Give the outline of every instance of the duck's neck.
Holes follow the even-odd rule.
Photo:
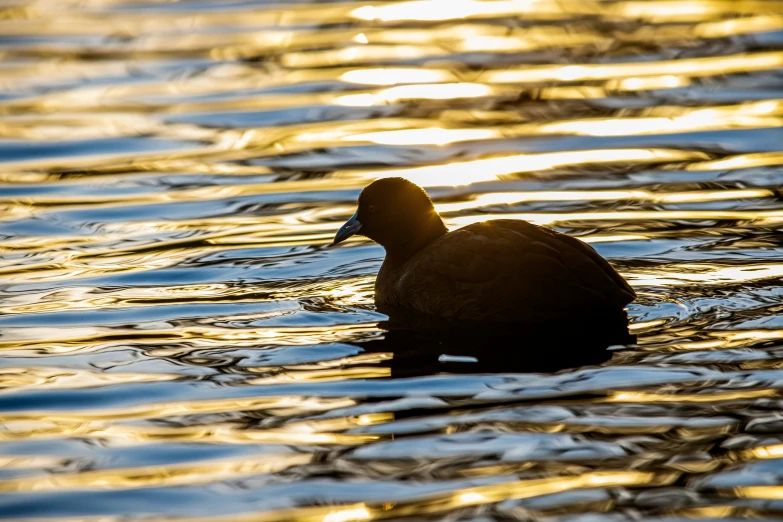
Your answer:
[[[420,225],[409,230],[405,233],[396,237],[386,245],[383,245],[386,251],[386,256],[385,263],[393,267],[402,265],[418,252],[448,232],[448,230],[438,214],[433,210],[431,214],[423,226]]]

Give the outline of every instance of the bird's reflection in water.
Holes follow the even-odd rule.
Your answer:
[[[379,324],[386,330],[383,338],[353,343],[370,353],[392,353],[392,357],[383,364],[391,368],[391,378],[422,376],[443,373],[499,373],[554,372],[568,368],[600,364],[611,358],[613,352],[607,347],[636,343],[636,336],[629,333],[627,316],[623,311],[612,317],[584,317],[574,320],[542,325],[508,325],[502,327],[496,324],[476,323],[451,323],[435,318],[384,310],[390,319]]]

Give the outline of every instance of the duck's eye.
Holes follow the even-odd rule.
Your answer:
[[[374,205],[369,205],[367,208],[369,212],[373,213],[375,209]]]

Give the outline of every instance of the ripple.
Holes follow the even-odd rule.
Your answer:
[[[783,385],[781,250],[783,3],[777,1],[421,0],[319,2],[65,1],[5,2],[1,8],[0,125],[0,465],[0,518],[17,520],[348,521],[401,518],[453,519],[642,520],[781,518],[780,390]],[[330,241],[366,183],[387,176],[401,176],[425,186],[450,229],[497,217],[524,219],[580,237],[616,266],[640,295],[627,311],[638,342],[588,356],[588,339],[571,338],[563,356],[556,349],[560,336],[479,339],[466,348],[448,340],[433,346],[389,334],[373,304],[373,285],[384,251],[359,237],[333,248]]]

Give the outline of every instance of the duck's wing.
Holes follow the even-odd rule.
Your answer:
[[[484,321],[517,322],[537,322],[613,310],[618,311],[635,298],[635,293],[623,278],[591,247],[574,238],[519,220],[495,220],[471,225],[445,235],[408,261],[395,283],[397,305],[448,318]]]
[[[604,258],[592,247],[577,238],[548,229],[537,227],[551,235],[557,241],[567,249],[581,254],[590,261],[585,260],[585,266],[580,272],[586,277],[590,277],[588,271],[592,270],[596,267],[600,269],[616,286],[615,292],[617,293],[616,297],[620,300],[624,300],[623,306],[633,301],[636,297],[636,293],[629,284],[611,265],[608,261]],[[580,257],[575,255],[575,259]]]

